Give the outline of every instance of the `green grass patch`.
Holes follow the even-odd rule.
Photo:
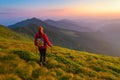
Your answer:
[[[89,67],[97,72],[102,71],[102,72],[106,72],[108,70],[105,70],[105,68],[98,66],[93,65]]]
[[[110,68],[111,70],[116,72],[116,73],[120,74],[120,67],[114,66],[108,66],[109,70]]]
[[[25,60],[26,61],[34,61],[39,62],[39,55],[37,55],[33,53],[28,51],[18,50],[12,50],[11,52],[18,55],[20,58]]]
[[[36,79],[40,76],[41,76],[45,73],[44,72],[43,70],[38,68],[39,69],[35,69],[32,73],[32,77]]]
[[[0,61],[6,61],[15,60],[17,58],[15,56],[11,55],[7,55],[3,56],[0,56]]]

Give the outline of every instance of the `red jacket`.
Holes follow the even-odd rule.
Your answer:
[[[42,46],[38,48],[44,49],[48,46],[46,45],[51,46],[52,46],[51,42],[49,41],[48,36],[44,33],[41,37],[40,34],[37,32],[35,36],[34,37],[34,43],[37,47],[37,38],[41,38],[42,37],[43,38],[45,43],[47,43],[43,46]]]

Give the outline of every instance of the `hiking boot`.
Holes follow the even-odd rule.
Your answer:
[[[41,67],[43,65],[41,61],[39,64]]]

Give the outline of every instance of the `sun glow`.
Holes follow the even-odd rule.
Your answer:
[[[75,15],[78,16],[93,16],[91,17],[96,16],[105,16],[114,17],[118,17],[119,16],[120,18],[120,4],[119,6],[120,1],[117,3],[112,2],[106,3],[97,3],[92,5],[90,4],[86,5],[86,4],[74,6],[72,6],[67,9],[68,13],[75,16]]]
[[[71,19],[73,18],[90,17],[96,17],[111,18],[120,18],[120,0],[51,0],[51,2],[48,0],[18,0],[20,1],[15,0],[11,0],[11,3],[10,0],[0,0],[0,18],[3,18],[0,21],[0,23],[3,23],[3,20],[5,20],[4,22],[8,21],[9,20],[14,19],[15,21],[21,19],[33,17],[36,17],[44,19],[48,18],[61,19],[67,18]]]

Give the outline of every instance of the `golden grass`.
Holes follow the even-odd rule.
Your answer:
[[[51,54],[51,47],[50,49],[48,46],[47,55],[47,63],[45,66],[41,67],[39,65],[39,53],[37,49],[38,48],[34,46],[33,42],[27,42],[15,40],[1,38],[0,41],[0,80],[42,80],[119,80],[120,78],[120,58],[107,56],[103,55],[99,55],[90,53],[72,50],[66,48],[62,48],[57,46],[54,46],[52,49],[53,50]]]

